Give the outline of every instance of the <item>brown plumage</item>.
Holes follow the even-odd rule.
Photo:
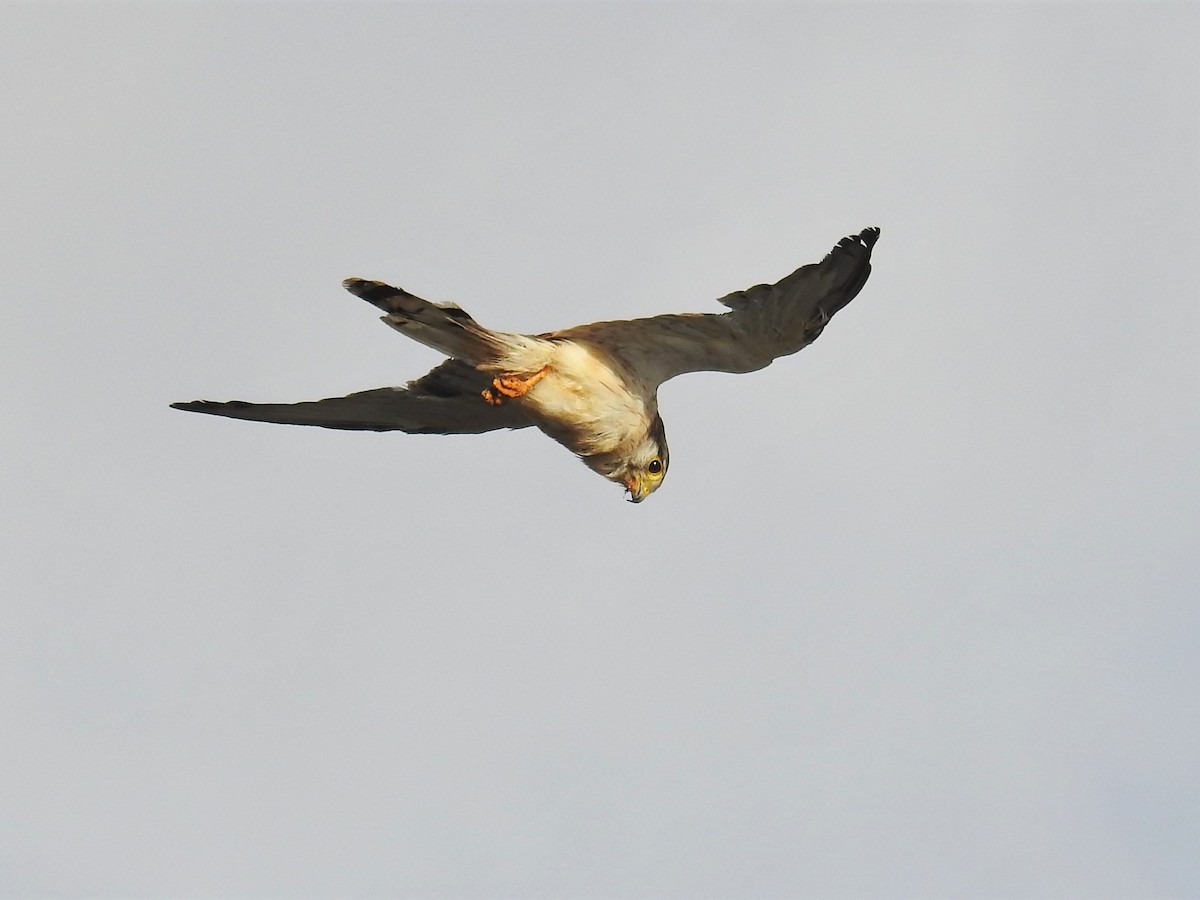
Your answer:
[[[657,405],[657,387],[664,381],[690,371],[751,372],[805,347],[819,336],[832,316],[857,296],[869,276],[871,251],[880,234],[878,228],[842,239],[821,262],[802,267],[773,285],[762,284],[719,298],[730,310],[722,314],[672,314],[640,319],[594,323],[540,335],[501,332],[484,327],[456,304],[436,304],[381,282],[349,278],[343,286],[385,312],[381,319],[395,330],[451,357],[427,374],[403,387],[387,387],[316,401],[287,404],[200,401],[172,404],[174,408],[240,419],[333,428],[418,433],[475,433],[534,425],[579,456],[592,470],[624,486],[636,503],[659,487],[669,464],[665,430]]]

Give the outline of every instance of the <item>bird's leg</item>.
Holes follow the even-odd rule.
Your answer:
[[[486,389],[480,393],[487,404],[498,406],[504,402],[505,398],[517,398],[524,395],[546,376],[548,372],[548,365],[526,377],[513,373],[498,376],[492,380],[492,389]]]

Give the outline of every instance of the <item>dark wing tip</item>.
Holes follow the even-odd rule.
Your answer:
[[[246,401],[232,401],[222,402],[206,400],[184,402],[174,402],[170,404],[170,408],[186,411],[209,413],[217,413],[224,409],[250,406],[254,405]]]
[[[838,242],[837,249],[864,248],[870,252],[880,236],[880,229],[876,225],[865,229],[857,235],[847,236]]]

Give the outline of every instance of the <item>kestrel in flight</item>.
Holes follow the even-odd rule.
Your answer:
[[[436,304],[384,283],[350,278],[342,286],[385,312],[381,320],[399,332],[450,357],[427,374],[403,387],[386,387],[316,401],[287,404],[200,401],[172,404],[173,408],[240,419],[341,429],[446,434],[474,433],[535,426],[574,453],[592,470],[624,487],[633,503],[642,501],[661,485],[670,464],[664,426],[657,404],[657,387],[668,379],[691,371],[752,372],[815,341],[831,318],[857,295],[869,277],[871,251],[881,232],[870,228],[841,240],[821,262],[803,266],[773,285],[759,285],[719,298],[730,311],[719,314],[671,314],[633,320],[598,322],[538,335],[494,331],[483,326],[455,303]]]

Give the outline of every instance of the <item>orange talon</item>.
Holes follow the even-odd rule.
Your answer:
[[[495,377],[492,382],[495,393],[489,389],[482,392],[483,399],[491,405],[500,405],[505,397],[510,398],[518,398],[523,396],[548,374],[548,367],[543,367],[525,379],[516,374],[508,374]]]

